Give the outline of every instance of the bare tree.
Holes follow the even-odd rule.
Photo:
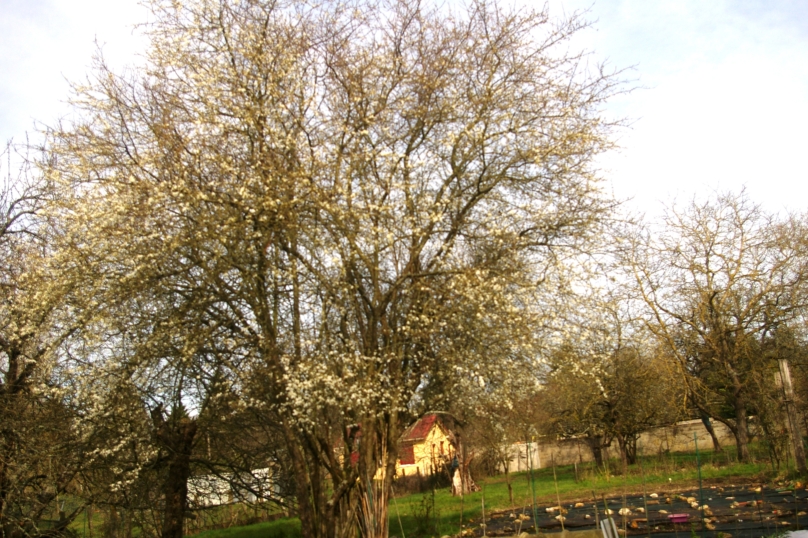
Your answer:
[[[548,419],[540,386],[537,382],[532,390],[525,390],[526,397],[505,399],[493,398],[488,401],[481,401],[478,405],[466,410],[468,414],[465,439],[466,444],[479,454],[479,460],[488,467],[488,472],[504,472],[510,503],[514,506],[513,486],[510,470],[514,455],[513,444],[528,441],[535,437],[541,424]],[[528,384],[534,377],[526,373],[523,383]]]
[[[755,374],[764,368],[763,342],[772,336],[777,327],[793,321],[803,310],[806,273],[802,226],[795,217],[778,218],[766,213],[742,192],[738,194],[720,194],[706,202],[694,202],[683,208],[669,209],[660,229],[646,229],[631,237],[625,259],[633,274],[639,294],[649,308],[647,325],[675,360],[688,389],[691,402],[704,414],[725,424],[735,436],[739,459],[749,461],[749,410],[760,395],[753,391]],[[728,415],[721,412],[721,408],[732,409]]]
[[[624,465],[636,463],[639,435],[650,428],[675,422],[681,412],[681,385],[648,333],[637,316],[635,302],[620,280],[619,267],[611,266],[605,272],[610,278],[592,279],[587,287],[577,283],[577,293],[563,293],[564,302],[556,309],[563,320],[553,348],[549,351],[542,398],[549,418],[543,426],[546,434],[582,437],[589,447],[597,464],[604,467],[605,450],[617,442]],[[611,257],[603,256],[597,261],[601,264],[615,263]]]
[[[552,370],[542,397],[550,419],[543,425],[546,432],[564,437],[581,436],[588,445],[598,466],[604,467],[605,449],[617,442],[624,465],[635,464],[638,456],[637,440],[642,433],[652,428],[673,423],[682,413],[677,379],[666,374],[666,363],[652,352],[642,351],[647,345],[627,344],[612,355],[600,360],[573,354],[571,348],[559,353],[551,362]]]

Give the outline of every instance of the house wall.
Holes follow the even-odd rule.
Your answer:
[[[396,475],[401,476],[411,476],[419,474],[423,476],[431,475],[437,464],[442,458],[450,458],[454,455],[454,451],[445,432],[437,421],[430,430],[424,440],[413,445],[413,451],[415,463],[407,465],[402,465],[399,460],[396,467]],[[444,450],[442,457],[440,451],[441,442],[443,442]]]
[[[225,505],[235,502],[245,502],[252,503],[265,501],[271,498],[279,498],[279,486],[274,480],[271,468],[254,469],[251,473],[237,476],[229,473],[221,476],[213,475],[201,475],[193,476],[188,479],[188,499],[193,507],[205,507]],[[253,491],[260,493],[257,496]]]
[[[234,499],[233,493],[229,482],[224,478],[214,475],[202,475],[190,477],[187,484],[188,494],[188,500],[192,507],[203,507],[218,506],[232,503]]]

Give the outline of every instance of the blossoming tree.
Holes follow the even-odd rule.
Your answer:
[[[386,510],[397,457],[396,444],[422,387],[439,378],[449,392],[468,399],[513,383],[536,360],[538,328],[548,313],[539,308],[538,293],[566,254],[578,251],[595,236],[612,206],[591,166],[594,157],[611,146],[601,104],[616,90],[616,81],[596,68],[587,71],[585,57],[566,54],[567,39],[582,26],[577,19],[552,23],[545,12],[511,11],[480,1],[461,9],[412,1],[327,3],[196,0],[182,4],[154,1],[155,22],[147,28],[152,40],[145,67],[117,76],[100,63],[95,77],[75,93],[76,120],[50,132],[48,175],[65,187],[64,203],[58,211],[75,240],[65,247],[88,264],[101,310],[158,288],[181,298],[172,307],[199,324],[177,324],[172,335],[181,358],[205,348],[221,358],[228,376],[244,397],[242,405],[276,421],[295,468],[297,509],[307,536],[347,536],[358,526],[363,536],[387,536]],[[126,310],[109,307],[120,324]]]

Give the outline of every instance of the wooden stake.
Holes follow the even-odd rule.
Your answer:
[[[554,452],[552,456],[554,483],[557,497],[557,501],[559,508],[559,513],[562,530],[563,533],[565,530],[563,511],[563,507],[561,506],[556,474],[556,467],[554,459]],[[535,508],[534,511],[535,514]]]
[[[790,373],[789,364],[787,359],[778,359],[780,379],[782,385],[784,402],[788,419],[787,423],[789,434],[791,438],[794,457],[797,469],[802,476],[808,473],[808,467],[806,467],[806,457],[799,425],[794,404],[794,395]]]
[[[643,498],[645,513],[646,522],[647,530],[647,537],[650,538],[650,517],[649,512],[647,507],[646,488],[643,463],[641,458],[638,458],[640,464],[642,484],[643,490]]]
[[[538,527],[536,509],[536,503],[535,486],[533,473],[532,460],[532,449],[530,441],[527,441],[527,449],[528,463],[530,471],[530,479],[532,495],[532,514],[534,522],[534,528],[536,533],[538,533]]]
[[[405,535],[403,528],[402,522],[400,516],[399,510],[397,505],[397,501],[394,493],[392,483],[391,486],[391,494],[393,497],[393,499],[398,520],[401,532],[402,538],[406,538]],[[462,505],[461,507],[461,526],[462,524]]]
[[[596,530],[600,528],[599,516],[598,512],[597,503],[597,499],[594,490],[592,490],[592,494],[593,496],[595,513],[596,525]]]
[[[464,513],[463,514],[464,495],[461,494],[460,515],[460,532],[462,536],[463,519]],[[462,489],[462,484],[461,486],[461,491]]]
[[[483,532],[483,536],[484,538],[487,534],[486,535],[487,528],[485,516],[485,484],[483,481],[482,488],[482,516]]]

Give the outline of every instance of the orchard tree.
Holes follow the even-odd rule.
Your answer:
[[[563,337],[558,347],[550,353],[542,400],[549,418],[544,425],[548,433],[566,437],[581,436],[588,445],[598,466],[605,466],[604,451],[617,442],[624,465],[636,463],[638,452],[637,442],[641,433],[657,426],[671,424],[680,416],[681,385],[648,335],[637,322],[632,303],[622,291],[600,289],[595,287],[578,294],[580,301],[568,301]]]
[[[566,52],[568,38],[582,27],[580,20],[550,21],[546,12],[511,11],[480,1],[460,9],[408,1],[327,3],[197,0],[182,4],[155,1],[146,66],[119,77],[100,63],[93,79],[75,90],[76,119],[50,131],[45,170],[64,190],[64,202],[54,210],[69,231],[62,252],[71,259],[81,259],[93,280],[94,309],[99,325],[123,324],[129,304],[140,301],[145,313],[154,297],[176,297],[158,317],[198,321],[165,325],[175,355],[154,354],[155,366],[182,361],[208,349],[245,397],[243,405],[266,417],[275,417],[295,470],[297,507],[306,536],[349,536],[357,524],[363,536],[387,536],[387,505],[397,457],[396,444],[425,383],[439,379],[450,393],[472,402],[476,394],[512,386],[538,356],[537,331],[547,313],[539,304],[543,281],[562,270],[565,256],[580,252],[597,236],[613,205],[600,189],[591,159],[611,146],[601,104],[616,90],[616,80]]]
[[[784,327],[800,317],[805,305],[806,262],[803,224],[794,216],[778,217],[766,213],[742,192],[719,194],[704,203],[695,201],[684,207],[673,207],[667,212],[659,229],[649,227],[638,231],[628,240],[624,261],[633,273],[637,292],[648,307],[647,326],[676,361],[680,374],[687,385],[690,401],[704,414],[725,424],[734,433],[739,459],[749,461],[748,415],[760,395],[754,390],[756,377],[773,365],[763,353],[763,344],[773,337],[778,327]]]
[[[514,457],[513,444],[535,439],[539,426],[549,418],[543,401],[540,384],[536,383],[532,390],[521,390],[517,394],[527,394],[523,397],[503,397],[498,393],[494,393],[491,398],[479,402],[467,411],[466,425],[464,438],[466,444],[477,458],[479,464],[484,465],[489,473],[498,473],[500,469],[504,471],[510,505],[515,507],[512,483],[513,478],[510,474],[510,465]],[[532,376],[527,371],[522,383],[528,383]]]
[[[80,396],[88,402],[80,424],[96,434],[93,439],[95,463],[91,482],[95,489],[94,498],[109,506],[124,509],[131,523],[139,525],[142,533],[155,533],[164,537],[182,537],[185,520],[190,510],[188,482],[193,473],[229,476],[232,487],[260,495],[259,478],[250,476],[251,471],[268,468],[266,452],[248,441],[261,436],[260,425],[251,420],[237,393],[244,391],[237,374],[247,355],[209,315],[208,305],[196,303],[200,294],[187,291],[195,287],[188,272],[177,271],[142,289],[117,280],[106,283],[116,285],[114,301],[110,297],[96,307],[93,331],[86,331],[84,354],[88,357]]]
[[[71,360],[63,347],[80,324],[68,310],[76,301],[71,282],[62,278],[58,266],[52,263],[48,246],[52,231],[42,213],[43,208],[53,195],[50,185],[30,169],[27,159],[13,159],[22,165],[17,174],[5,168],[0,191],[0,537],[7,538],[61,533],[80,511],[55,516],[59,496],[76,492],[73,488],[85,462],[86,446],[74,426],[80,403],[73,398],[75,393],[68,367]],[[0,162],[12,163],[9,153],[15,150],[10,144],[0,156]],[[60,519],[47,530],[40,524],[43,519]]]

